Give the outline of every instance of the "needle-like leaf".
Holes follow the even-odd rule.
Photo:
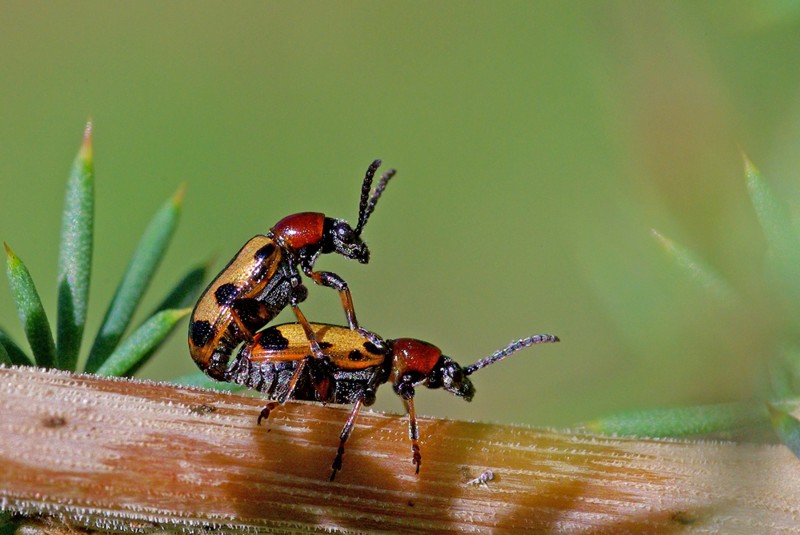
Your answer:
[[[800,459],[800,421],[791,413],[785,409],[786,403],[768,404],[770,420],[778,436],[785,445]]]
[[[132,316],[160,261],[177,224],[185,187],[181,186],[177,193],[163,205],[153,218],[145,231],[108,309],[92,348],[86,366],[86,372],[96,372],[116,347],[129,324]]]
[[[800,266],[800,237],[789,214],[788,205],[773,193],[759,171],[745,156],[745,167],[748,190],[761,227],[769,246],[765,266],[765,279],[777,294],[790,308],[787,314],[795,317],[800,311],[797,306],[800,296],[800,277],[798,277],[798,266]]]
[[[33,366],[33,360],[19,347],[2,327],[0,327],[0,344],[3,345],[13,365],[29,366]]]
[[[769,362],[770,387],[774,399],[785,399],[792,398],[800,394],[800,347],[794,344],[787,343],[779,346],[777,352]]]
[[[164,310],[151,317],[127,338],[104,362],[96,371],[97,375],[114,376],[123,376],[127,375],[144,364],[143,359],[152,354],[153,350],[158,346],[174,327],[179,320],[190,313],[190,308]]]
[[[746,156],[744,156],[745,171],[748,191],[759,222],[773,254],[783,259],[796,258],[800,255],[800,239],[794,229],[792,221],[785,203],[777,198],[762,176],[760,172]]]
[[[88,122],[86,127],[82,144],[73,164],[68,180],[62,222],[60,250],[58,266],[57,362],[55,366],[67,370],[75,370],[86,320],[93,246],[94,180],[92,141],[92,123]]]
[[[0,346],[0,365],[11,365],[13,364],[9,355],[5,348],[1,343]]]
[[[56,360],[56,353],[50,325],[43,307],[41,300],[28,270],[20,258],[15,255],[8,245],[4,244],[7,257],[7,274],[12,295],[37,365],[44,367],[53,367]]]
[[[718,298],[729,301],[734,299],[735,293],[724,277],[715,270],[700,257],[693,252],[663,235],[653,228],[652,233],[666,252],[672,257],[680,268],[696,283],[705,290]]]
[[[184,275],[184,276],[162,301],[154,310],[149,317],[151,317],[164,310],[184,308],[188,306],[194,305],[196,298],[203,286],[210,263],[208,262],[197,266]],[[155,346],[150,352],[142,356],[139,364],[130,369],[126,375],[134,375],[142,365],[146,363],[157,349]]]
[[[581,427],[585,429],[606,434],[625,435],[643,437],[678,437],[702,435],[717,433],[733,433],[738,431],[768,426],[768,413],[763,404],[736,403],[720,404],[624,412],[590,421]]]
[[[163,310],[170,309],[182,308],[194,305],[198,295],[202,289],[210,267],[210,262],[206,262],[194,267],[184,275],[162,301],[152,312],[151,316]]]

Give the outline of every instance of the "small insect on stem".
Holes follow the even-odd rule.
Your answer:
[[[488,482],[494,480],[494,474],[492,470],[486,469],[481,475],[466,482],[465,485],[473,486],[480,485],[484,487],[488,488]]]

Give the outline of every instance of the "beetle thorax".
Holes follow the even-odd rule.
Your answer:
[[[408,376],[413,376],[414,382],[421,382],[425,380],[441,357],[441,351],[436,346],[419,340],[407,338],[402,338],[392,341],[392,370],[389,380],[394,383],[403,380],[407,380]]]
[[[272,237],[276,240],[281,247],[289,251],[294,252],[309,248],[320,247],[323,239],[323,232],[325,219],[325,215],[321,213],[311,212],[303,212],[288,216],[279,221],[271,230]]]

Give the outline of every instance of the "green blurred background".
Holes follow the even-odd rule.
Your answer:
[[[800,168],[800,13],[793,2],[294,2],[4,2],[0,3],[0,235],[29,266],[54,324],[57,245],[65,180],[88,116],[95,124],[96,240],[88,335],[93,336],[142,230],[155,210],[183,182],[189,183],[181,225],[140,312],[149,311],[188,267],[213,256],[216,272],[246,240],[292,212],[312,210],[355,221],[362,173],[374,157],[399,170],[364,232],[373,257],[368,267],[325,256],[316,267],[338,272],[350,283],[361,323],[386,337],[411,336],[429,340],[466,364],[522,336],[543,331],[559,334],[562,344],[530,349],[475,376],[478,394],[471,405],[440,392],[421,392],[417,410],[423,414],[541,425],[564,425],[624,409],[748,399],[761,393],[777,313],[761,293],[758,275],[766,246],[747,196],[741,162],[742,149],[762,169],[775,190],[796,206]],[[744,307],[712,301],[678,269],[650,234],[652,227],[700,253],[750,299]],[[196,370],[185,347],[185,321],[142,376],[162,379]],[[344,322],[336,293],[313,287],[304,310],[313,321]],[[0,295],[0,321],[20,342],[23,336],[6,287]],[[378,408],[400,412],[403,408],[387,386],[379,395]]]

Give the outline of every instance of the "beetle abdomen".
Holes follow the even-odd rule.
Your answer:
[[[278,285],[290,286],[290,282],[279,275],[289,269],[281,250],[271,238],[259,235],[248,241],[231,261],[207,287],[194,309],[189,326],[189,343],[191,356],[198,366],[213,378],[223,380],[225,373],[225,368],[231,353],[239,343],[248,339],[259,329],[268,323],[287,304],[289,288],[285,289]],[[280,289],[265,299],[265,293],[269,294],[267,287]],[[235,321],[231,310],[235,310],[241,324]]]

